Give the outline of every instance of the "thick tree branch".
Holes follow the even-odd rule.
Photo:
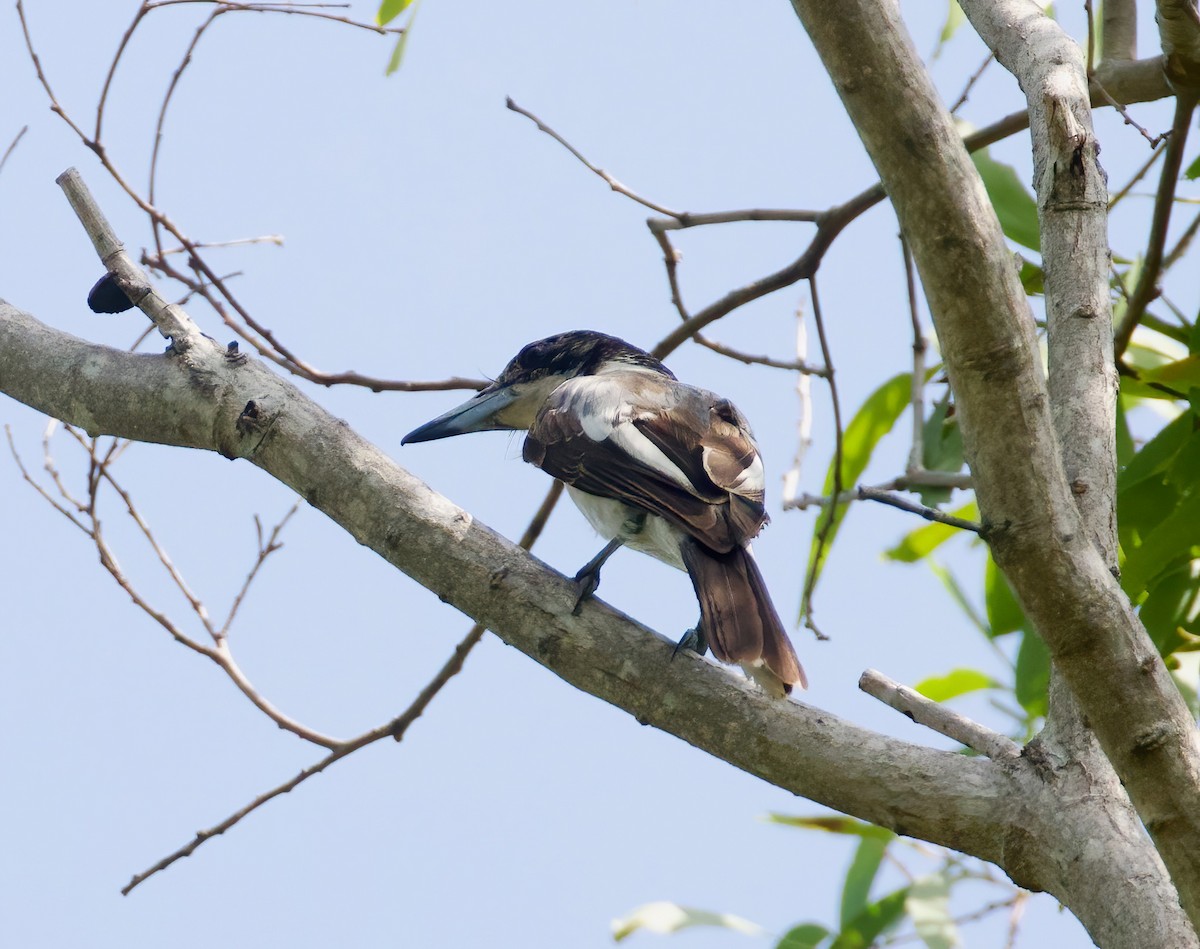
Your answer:
[[[731,672],[686,653],[672,660],[673,643],[599,602],[587,601],[578,616],[572,615],[577,594],[573,584],[441,497],[259,362],[227,360],[223,349],[205,338],[185,354],[131,354],[87,343],[43,325],[28,315],[0,301],[0,388],[15,398],[92,432],[216,451],[229,458],[243,458],[278,478],[381,556],[569,682],[782,787],[889,826],[904,824],[908,832],[947,842],[946,795],[964,795],[969,845],[995,852],[985,841],[999,830],[986,812],[1005,796],[1007,781],[981,764],[875,735],[806,705],[772,701]]]
[[[1185,905],[1200,918],[1200,815],[1194,806],[1200,783],[1200,756],[1190,715],[1162,662],[1080,518],[1063,468],[1028,306],[990,203],[960,139],[891,4],[854,0],[833,7],[813,0],[792,0],[882,178],[918,264],[956,398],[968,457],[992,552],[1071,687],[1172,873]],[[1122,933],[1101,933],[1089,912],[1102,910],[1081,889],[1072,905],[1098,942],[1117,945]],[[1012,28],[1017,35],[1036,28],[1041,9],[1029,2]],[[1194,932],[1175,914],[1176,939],[1196,940]],[[1156,885],[1168,916],[1172,902],[1160,879]]]
[[[574,584],[488,529],[415,478],[258,361],[228,358],[225,350],[203,337],[185,353],[132,354],[93,345],[42,325],[26,314],[0,301],[0,391],[93,432],[209,450],[249,461],[287,484],[367,546],[566,681],[777,786],[873,822],[997,862],[1021,885],[1066,896],[1071,874],[1084,869],[1102,891],[1114,877],[1152,882],[1161,870],[1141,837],[1097,809],[1077,776],[1025,758],[1001,764],[928,749],[872,733],[807,705],[770,700],[733,673],[687,653],[672,661],[673,643],[599,602],[588,601],[576,617]],[[1141,933],[1161,944],[1189,946],[1152,921]]]
[[[1102,61],[1128,62],[1134,59],[1137,53],[1137,37],[1136,6],[1135,0],[1105,0],[1102,9],[1102,22],[1100,56]]]
[[[1105,176],[1098,162],[1099,147],[1092,128],[1087,75],[1078,44],[1040,11],[1032,18],[1025,3],[982,4],[968,0],[965,8],[976,30],[1027,92],[1045,282],[1050,403],[1066,475],[1087,535],[1111,571],[1117,571],[1115,418],[1118,383],[1114,361],[1112,311],[1108,284],[1110,260],[1107,226],[1108,197]],[[1099,748],[1060,669],[1052,669],[1047,726],[1036,741],[1039,748],[1074,761],[1094,774],[1108,773],[1112,767]]]

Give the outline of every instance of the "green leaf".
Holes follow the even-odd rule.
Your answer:
[[[949,389],[935,404],[932,411],[922,428],[923,466],[928,470],[958,472],[963,467],[963,446],[961,433],[956,417],[952,412],[951,395]],[[923,505],[934,507],[949,500],[952,492],[949,488],[920,488],[919,491]]]
[[[818,816],[807,817],[771,813],[765,818],[770,822],[800,828],[881,840],[886,842],[892,840],[896,835],[890,830],[852,818],[838,815]]]
[[[942,583],[952,598],[960,607],[971,623],[982,633],[986,636],[990,633],[988,627],[951,571],[930,559],[929,567]]]
[[[1015,694],[1018,701],[1031,717],[1045,716],[1047,709],[1047,700],[1050,671],[1050,660],[1049,653],[1039,637],[1030,630],[1024,633],[1017,657],[1015,680]]]
[[[403,31],[398,38],[384,74],[389,76],[397,72],[401,66],[409,38],[413,29],[421,0],[405,0],[402,9],[411,5],[411,12]]]
[[[1118,471],[1124,470],[1131,462],[1137,450],[1128,424],[1127,415],[1128,408],[1126,404],[1128,400],[1122,396],[1118,399],[1116,422],[1116,440]]]
[[[873,452],[880,439],[892,429],[899,417],[911,401],[911,374],[902,373],[886,381],[867,398],[846,427],[842,441],[841,487],[846,490],[856,483],[870,461]],[[842,523],[846,503],[825,506],[814,527],[809,559],[814,585],[819,577]],[[824,494],[831,496],[835,489],[836,457],[831,460],[825,481]],[[818,558],[818,540],[829,518],[836,515],[838,519],[827,535],[825,544]]]
[[[939,57],[944,47],[965,21],[965,15],[956,0],[949,0],[946,19],[937,44],[931,59],[935,60]]]
[[[1012,166],[993,160],[986,149],[981,149],[971,156],[981,177],[1006,237],[1023,246],[1040,252],[1040,239],[1036,204]]]
[[[1146,479],[1118,493],[1118,534],[1122,550],[1127,557],[1142,546],[1151,533],[1172,516],[1181,502],[1181,498],[1175,486],[1167,482],[1163,475]],[[1129,578],[1122,574],[1121,583],[1127,593],[1135,594],[1145,587],[1129,585],[1130,581],[1139,582],[1138,578]]]
[[[1200,177],[1200,155],[1192,161],[1184,171],[1183,177],[1188,180],[1194,180]]]
[[[1194,666],[1191,666],[1189,671],[1179,670],[1172,670],[1172,678],[1184,699],[1193,717],[1200,717],[1200,695],[1197,691],[1197,679]]]
[[[1183,412],[1159,431],[1153,438],[1142,447],[1118,476],[1118,491],[1124,491],[1141,481],[1164,470],[1189,437],[1195,435],[1196,417],[1189,412]]]
[[[913,921],[916,932],[929,949],[959,949],[963,944],[958,930],[949,910],[950,883],[945,873],[937,873],[919,878],[912,884],[905,905],[906,912]]]
[[[777,944],[775,949],[814,949],[826,938],[830,935],[830,931],[825,927],[815,923],[807,923],[796,926],[783,936]]]
[[[382,0],[375,18],[378,25],[385,26],[402,13],[410,6],[413,0]]]
[[[1044,271],[1042,267],[1035,263],[1021,259],[1019,278],[1025,291],[1028,296],[1044,295],[1045,291],[1044,284]]]
[[[1169,566],[1180,558],[1189,559],[1197,553],[1196,549],[1200,543],[1200,490],[1192,496],[1182,501],[1170,515],[1146,534],[1140,546],[1125,550],[1126,558],[1122,568],[1121,585],[1130,596],[1135,596],[1144,589]]]
[[[915,686],[916,691],[932,701],[942,702],[971,692],[999,687],[999,683],[979,670],[964,668],[957,668],[944,675],[926,678]]]
[[[1200,386],[1200,356],[1190,355],[1157,368],[1141,371],[1140,376],[1143,381],[1160,383],[1182,392],[1190,388]]]
[[[843,930],[864,911],[868,904],[870,891],[890,841],[865,836],[859,843],[844,883],[840,913],[840,922]]]
[[[845,926],[831,945],[831,949],[868,949],[880,935],[897,924],[905,915],[905,903],[910,889],[906,887],[885,897],[865,908],[862,913],[849,924]]]
[[[1182,649],[1194,649],[1197,626],[1197,615],[1200,611],[1200,561],[1192,560],[1166,572],[1151,588],[1139,609],[1139,616],[1160,654],[1165,657]]]
[[[760,936],[766,933],[761,926],[737,916],[694,909],[663,901],[651,903],[640,906],[627,916],[612,921],[611,926],[614,941],[620,942],[639,929],[663,935],[698,926],[708,926],[728,929],[752,936]]]
[[[1026,623],[1023,611],[1016,599],[1006,579],[989,554],[985,567],[984,588],[986,614],[991,637],[993,638],[1013,632],[1025,627]]]
[[[884,556],[892,560],[905,563],[913,563],[926,557],[945,542],[955,537],[962,536],[963,531],[950,525],[939,522],[932,522],[908,533],[894,546],[885,552]],[[971,521],[979,521],[978,507],[975,502],[971,501],[952,512],[952,516]]]

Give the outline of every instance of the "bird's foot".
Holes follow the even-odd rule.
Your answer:
[[[696,627],[688,630],[675,646],[672,655],[672,659],[683,649],[689,649],[701,656],[705,655],[709,648],[707,639],[699,622]]]
[[[574,578],[577,589],[576,601],[572,613],[578,616],[583,602],[593,596],[600,583],[600,574],[599,565],[593,567],[590,563],[580,570]]]

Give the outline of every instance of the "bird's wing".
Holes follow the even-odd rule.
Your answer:
[[[766,519],[761,500],[761,466],[752,440],[739,438],[740,428],[731,433],[710,418],[710,394],[669,382],[671,389],[639,372],[633,380],[593,378],[571,380],[551,396],[530,429],[523,452],[524,458],[559,479],[589,494],[618,500],[667,519],[714,551],[727,552],[756,535]]]
[[[728,400],[718,398],[703,390],[692,390],[699,395],[691,413],[657,413],[636,418],[633,423],[638,430],[683,471],[691,484],[704,484],[711,490],[724,495],[735,532],[743,542],[756,536],[768,520],[763,503],[765,495],[763,463],[748,423]]]

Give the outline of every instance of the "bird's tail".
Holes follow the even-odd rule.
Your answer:
[[[693,584],[701,609],[701,629],[716,658],[724,662],[740,664],[767,691],[780,696],[790,692],[795,684],[807,689],[807,681],[792,644],[773,605],[761,573],[750,551],[741,546],[726,554],[717,553],[688,537],[682,548],[684,563]]]

